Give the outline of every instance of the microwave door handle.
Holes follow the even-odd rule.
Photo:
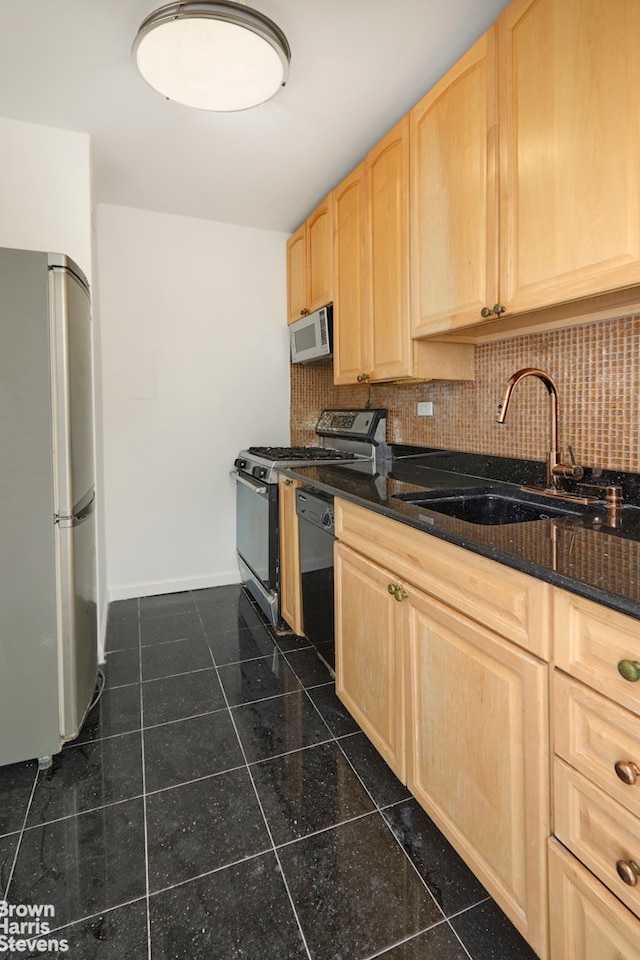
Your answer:
[[[258,495],[264,496],[267,492],[267,486],[258,486],[241,476],[238,471],[231,471],[230,476],[236,479],[237,482],[247,487]]]

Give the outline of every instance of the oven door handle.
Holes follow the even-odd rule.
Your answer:
[[[258,486],[246,479],[237,471],[232,471],[230,474],[231,477],[235,478],[237,482],[247,487],[258,495],[263,496],[267,494],[267,486]]]

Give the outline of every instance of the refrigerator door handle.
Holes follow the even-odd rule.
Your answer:
[[[62,528],[66,528],[78,526],[84,522],[88,517],[92,515],[95,509],[95,491],[86,503],[71,516],[67,517],[63,516],[55,516],[55,522]]]

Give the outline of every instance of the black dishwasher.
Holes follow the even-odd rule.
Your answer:
[[[303,487],[296,490],[296,512],[298,517],[300,553],[303,621],[306,636],[333,672],[335,668],[334,615],[334,571],[333,546],[335,541],[333,499],[330,495]]]

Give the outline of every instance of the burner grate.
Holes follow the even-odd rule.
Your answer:
[[[275,461],[298,460],[340,460],[355,459],[355,455],[351,453],[322,447],[260,447],[254,446],[249,448],[248,453],[259,456]]]

